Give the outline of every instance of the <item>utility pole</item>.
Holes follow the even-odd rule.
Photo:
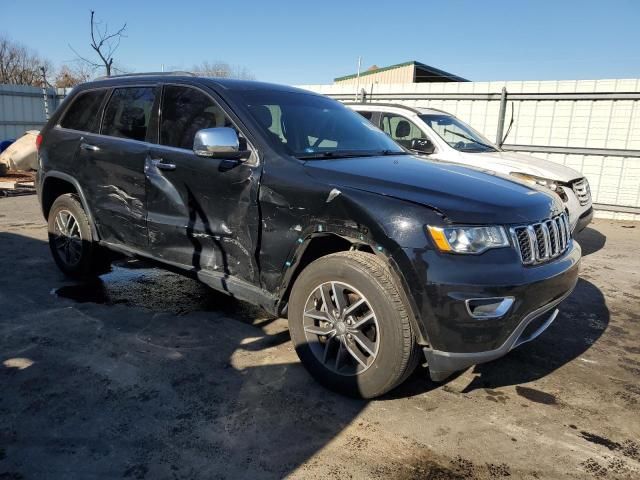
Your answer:
[[[503,87],[501,93],[499,112],[498,124],[496,138],[496,143],[500,148],[503,143],[503,134],[507,103],[507,92],[506,87]]]
[[[357,72],[356,84],[355,95],[355,99],[356,103],[358,101],[359,93],[359,82],[361,66],[361,61],[362,57],[360,56],[358,57]]]
[[[45,117],[48,122],[49,119],[49,110],[48,103],[47,88],[46,71],[44,66],[41,66],[40,68],[42,75],[42,88],[44,107]]]

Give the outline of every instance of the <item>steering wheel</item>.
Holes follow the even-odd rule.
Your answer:
[[[461,149],[465,148],[466,144],[466,143],[462,141],[458,141],[453,147],[455,149]]]

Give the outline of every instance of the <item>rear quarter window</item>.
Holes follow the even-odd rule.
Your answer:
[[[97,133],[99,128],[99,119],[100,107],[107,92],[106,90],[94,90],[80,93],[73,101],[73,102],[62,118],[60,125],[65,128],[93,133]]]

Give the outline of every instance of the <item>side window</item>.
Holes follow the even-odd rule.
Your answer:
[[[390,114],[384,114],[382,120],[382,129],[396,142],[405,147],[410,148],[412,140],[417,139],[426,139],[427,137],[415,124],[404,117]]]
[[[367,111],[357,111],[360,115],[370,121],[372,121],[373,116],[373,112]]]
[[[196,132],[202,129],[218,127],[234,127],[229,118],[224,114],[223,110],[201,91],[188,87],[168,85],[164,87],[160,128],[160,144],[180,148],[192,150]]]
[[[99,128],[99,113],[102,102],[108,90],[94,90],[81,93],[77,96],[70,107],[66,112],[60,123],[63,128],[71,129],[93,133],[97,133]]]
[[[115,89],[105,109],[104,117],[101,132],[104,135],[130,139],[144,141],[146,137],[148,127],[155,95],[153,87],[130,87],[128,88],[119,88]]]

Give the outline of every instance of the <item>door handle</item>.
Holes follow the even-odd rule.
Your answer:
[[[98,151],[101,149],[97,146],[93,145],[83,142],[80,144],[80,148],[84,150],[93,151]]]
[[[171,163],[166,163],[162,158],[158,158],[156,159],[152,159],[151,162],[154,166],[161,170],[164,170],[171,171],[176,169],[176,165]]]

